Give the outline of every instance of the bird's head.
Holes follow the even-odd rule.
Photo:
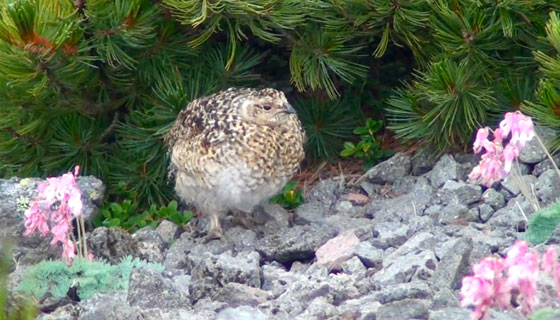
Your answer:
[[[286,98],[283,92],[271,88],[267,88],[239,97],[238,106],[238,114],[243,121],[260,125],[275,126],[279,126],[286,122],[292,117],[296,117],[295,111]]]

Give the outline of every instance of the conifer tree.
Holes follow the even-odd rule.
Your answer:
[[[553,22],[546,27],[550,11],[560,10],[560,1],[530,0],[320,0],[223,0],[209,1],[187,0],[0,0],[0,176],[40,176],[55,175],[80,165],[85,173],[99,176],[109,185],[112,199],[131,198],[143,204],[168,202],[173,195],[167,179],[167,157],[163,138],[179,111],[195,98],[232,86],[273,86],[288,92],[308,130],[310,159],[334,159],[355,126],[363,123],[364,113],[386,118],[390,127],[403,142],[436,143],[440,151],[467,147],[476,128],[495,119],[504,110],[550,104],[543,96],[546,85],[558,90],[552,60],[556,59],[558,25]],[[415,70],[403,86],[394,84],[408,79],[411,64]],[[534,99],[534,91],[540,77],[544,78]],[[394,89],[391,98],[384,99]]]

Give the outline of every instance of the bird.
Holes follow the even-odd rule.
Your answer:
[[[306,135],[294,109],[282,91],[270,88],[259,89],[251,88],[230,88],[211,95],[194,100],[181,110],[165,138],[170,159],[169,174],[175,181],[175,192],[183,202],[196,208],[199,215],[209,217],[210,222],[207,237],[211,239],[218,238],[223,239],[223,231],[220,221],[230,212],[250,213],[257,206],[263,204],[271,197],[279,193],[284,186],[297,172],[305,155],[304,146]]]

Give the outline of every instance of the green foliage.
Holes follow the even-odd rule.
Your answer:
[[[49,294],[58,299],[65,297],[68,291],[71,287],[77,288],[77,293],[80,299],[86,299],[98,292],[106,292],[114,290],[128,289],[129,277],[133,268],[147,267],[156,270],[161,271],[165,268],[158,264],[149,263],[127,256],[118,265],[112,265],[102,261],[91,261],[84,259],[76,259],[70,267],[65,262],[60,260],[52,261],[43,261],[36,265],[28,268],[18,290],[26,294],[33,295],[39,299]]]
[[[486,122],[487,113],[495,104],[494,92],[492,88],[485,85],[478,67],[473,69],[469,64],[464,61],[458,64],[451,60],[448,59],[431,64],[426,72],[417,72],[415,81],[407,88],[398,90],[388,101],[389,106],[387,110],[388,116],[392,123],[389,128],[395,131],[396,135],[404,141],[420,141],[426,144],[432,144],[442,151],[452,148],[456,145],[467,146],[470,142],[473,133],[482,123]]]
[[[532,320],[552,320],[559,319],[560,317],[560,310],[556,310],[551,308],[546,308],[538,310],[531,315],[529,319]]]
[[[9,247],[5,242],[1,248],[0,246],[0,319],[5,320],[30,320],[35,319],[36,311],[34,306],[31,302],[25,300],[18,303],[21,303],[14,307],[9,307],[7,300],[8,295],[7,286],[7,279],[11,266],[9,259]]]
[[[334,160],[338,155],[342,146],[342,141],[349,139],[352,135],[352,128],[355,126],[356,120],[352,114],[348,112],[348,108],[340,103],[327,100],[322,100],[318,97],[314,97],[306,100],[296,100],[294,106],[305,130],[307,137],[306,148],[308,160],[312,161],[323,160]]]
[[[522,110],[534,117],[538,123],[553,129],[560,133],[560,56],[557,54],[560,53],[560,18],[556,12],[551,12],[549,21],[546,27],[546,38],[552,47],[548,50],[549,52],[539,50],[534,52],[535,59],[539,64],[539,71],[543,74],[536,91],[536,101],[526,101],[522,106]],[[554,153],[560,151],[560,134],[550,142],[549,149]]]
[[[194,99],[233,86],[270,86],[286,91],[296,106],[309,138],[307,149],[309,162],[337,159],[344,143],[352,138],[352,129],[367,116],[384,120],[403,142],[434,144],[442,151],[468,147],[475,128],[498,119],[497,114],[521,107],[544,124],[560,131],[558,81],[560,37],[557,15],[548,12],[560,9],[559,1],[423,0],[352,0],[330,1],[268,0],[235,1],[153,0],[11,0],[0,2],[0,170],[2,176],[46,176],[60,174],[80,164],[84,174],[94,174],[107,182],[110,202],[121,202],[129,198],[143,210],[153,204],[161,206],[173,200],[174,193],[167,179],[168,158],[163,138],[181,109]],[[408,80],[411,68],[416,68],[411,82],[393,91],[394,82]],[[394,92],[388,102],[384,102],[388,92]],[[554,146],[560,147],[560,137]]]
[[[295,181],[289,181],[283,188],[281,193],[271,198],[269,202],[278,204],[288,210],[292,210],[296,208],[304,202],[303,195],[301,191],[298,187],[298,183]]]
[[[344,157],[352,157],[359,158],[364,160],[363,166],[365,171],[366,171],[385,158],[389,157],[395,153],[391,150],[382,150],[380,141],[377,140],[375,135],[382,127],[382,120],[374,120],[368,117],[364,126],[355,128],[353,133],[360,136],[360,141],[356,144],[349,142],[344,142],[344,148],[341,152],[340,155]]]
[[[176,201],[171,201],[167,206],[163,206],[159,208],[154,204],[140,214],[139,213],[138,203],[126,200],[121,203],[110,203],[106,208],[102,209],[101,213],[94,222],[94,226],[119,227],[131,232],[133,232],[141,228],[148,226],[155,228],[164,219],[169,220],[180,226],[187,224],[193,216],[193,212],[179,212],[177,209],[178,205]]]
[[[522,233],[522,238],[526,239],[535,245],[546,242],[552,233],[560,223],[560,199],[557,202],[535,213],[530,217],[529,222],[528,230],[523,234]]]

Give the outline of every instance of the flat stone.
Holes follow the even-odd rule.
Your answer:
[[[317,249],[329,239],[335,236],[335,230],[331,227],[324,225],[313,224],[302,226],[298,225],[285,230],[278,230],[276,233],[267,235],[259,241],[257,250],[263,254],[267,260],[275,260],[284,263],[289,263],[300,260],[307,260],[313,258]]]
[[[470,184],[463,182],[459,182],[452,180],[447,180],[443,186],[437,193],[442,202],[449,204],[463,204],[468,205],[477,202],[481,200],[481,187],[477,185]]]
[[[482,195],[482,198],[484,203],[489,205],[495,210],[497,210],[505,206],[505,199],[504,195],[492,188],[487,188]]]
[[[374,239],[372,239],[372,244],[376,247],[381,249],[385,249],[389,247],[397,247],[404,243],[408,238],[410,228],[406,224],[402,224],[397,222],[392,222],[389,221],[385,222],[380,222],[374,225]]]
[[[144,308],[151,308],[155,306],[159,308],[177,308],[179,307],[190,308],[190,297],[178,290],[170,279],[164,277],[162,273],[148,268],[141,268],[139,269],[133,269],[130,275],[130,279],[128,292],[127,301],[131,306],[138,306]]]
[[[427,283],[423,281],[412,281],[412,282],[393,285],[385,288],[382,291],[373,293],[375,300],[383,304],[406,299],[431,299],[434,293],[433,291]]]
[[[434,188],[439,188],[444,185],[445,182],[449,180],[459,180],[462,176],[462,168],[460,164],[450,155],[445,154],[438,161],[434,167],[427,175],[431,183]]]
[[[383,250],[374,247],[371,243],[367,242],[361,242],[357,247],[356,254],[363,264],[368,268],[373,268],[377,269],[381,266],[384,254]]]
[[[207,253],[199,263],[195,265],[191,272],[192,278],[192,285],[190,288],[191,295],[195,301],[214,294],[217,287],[223,286],[230,282],[240,283],[252,287],[257,288],[261,288],[260,267],[260,255],[256,252],[241,252],[237,254],[228,251],[218,255]]]
[[[361,242],[354,233],[345,233],[329,240],[316,251],[315,254],[317,258],[317,263],[330,269],[339,269],[344,262],[354,256],[357,246]]]
[[[378,310],[376,320],[383,320],[406,319],[428,319],[429,309],[428,311],[427,301],[416,299],[407,299],[403,300],[397,301],[382,305]]]
[[[438,153],[432,148],[427,147],[421,150],[413,155],[411,159],[411,165],[412,169],[411,171],[413,175],[418,176],[428,172],[433,168],[436,163],[438,159],[436,155]]]
[[[515,182],[513,175],[509,175],[501,182],[501,186],[515,196],[521,193],[521,191],[519,187]],[[531,190],[531,186],[532,186],[536,185],[537,179],[535,176],[531,175],[522,175],[524,176],[520,176],[521,183],[527,186],[527,190]]]
[[[162,220],[156,229],[156,231],[165,243],[169,245],[179,237],[182,231],[180,227],[174,223],[168,220]]]
[[[374,183],[381,184],[388,182],[393,182],[404,177],[408,175],[411,169],[411,156],[399,152],[389,159],[385,161],[378,164],[369,170],[366,174],[369,180]]]
[[[132,237],[129,233],[120,228],[116,228],[98,227],[87,237],[88,247],[95,257],[104,259],[114,264],[118,263],[126,256],[140,257],[138,246],[138,241]]]
[[[538,179],[535,186],[536,190],[536,194],[541,201],[541,207],[545,207],[554,202],[560,197],[559,189],[560,191],[560,177],[556,171],[552,169],[549,169],[541,174]]]
[[[267,320],[270,318],[256,308],[247,306],[240,306],[235,308],[228,308],[221,311],[217,314],[216,320]]]
[[[434,287],[439,288],[447,287],[455,290],[459,288],[463,275],[469,270],[469,260],[472,249],[472,240],[467,238],[458,238],[445,242],[440,249],[436,253],[439,259],[439,261],[433,275],[432,280]]]

